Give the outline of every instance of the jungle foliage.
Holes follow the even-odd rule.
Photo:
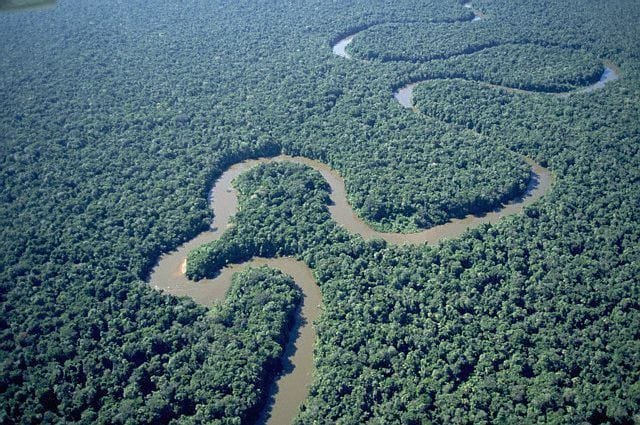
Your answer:
[[[334,224],[326,210],[326,186],[312,170],[290,165],[266,165],[238,179],[244,205],[229,236],[203,251],[193,275],[210,273],[214,263],[254,255],[294,254],[312,267],[323,292],[324,313],[319,321],[314,384],[298,419],[299,423],[557,423],[630,424],[640,420],[640,283],[640,160],[640,99],[639,10],[631,0],[532,1],[476,0],[473,4],[487,19],[471,23],[472,13],[457,1],[203,1],[58,1],[54,9],[0,15],[0,243],[0,423],[168,423],[249,422],[275,369],[286,328],[299,296],[288,278],[269,270],[250,271],[236,279],[238,291],[212,313],[190,301],[157,293],[144,282],[159,256],[206,228],[211,218],[205,195],[216,177],[236,161],[283,152],[303,155],[329,163],[345,177],[349,199],[363,217],[381,228],[409,230],[442,222],[470,209],[487,187],[497,189],[497,200],[522,183],[528,172],[519,155],[533,157],[557,174],[553,191],[523,213],[435,247],[395,247],[349,235]],[[476,54],[430,60],[428,56],[462,51],[462,35],[401,61],[349,61],[331,55],[331,42],[362,28],[373,34],[389,22],[399,29],[388,41],[403,56],[412,42],[403,25],[422,21],[441,29],[478,25],[472,46],[497,42],[501,45]],[[605,59],[620,67],[621,79],[594,93],[567,96],[512,93],[474,80],[554,90],[592,80]],[[414,99],[420,115],[400,107],[390,95],[397,86],[434,77],[416,88]],[[491,64],[510,51],[517,66]],[[267,293],[274,310],[255,310]],[[372,38],[361,47],[383,53]],[[476,77],[476,57],[483,58]],[[273,318],[278,326],[263,326]]]
[[[335,227],[329,216],[326,206],[329,202],[328,183],[316,172],[310,173],[308,168],[302,165],[285,162],[267,165],[263,164],[251,169],[237,178],[233,184],[239,193],[239,211],[233,219],[232,227],[219,239],[209,244],[203,245],[190,253],[187,262],[187,275],[194,280],[215,276],[227,263],[240,263],[255,257],[266,257],[299,255],[307,249],[326,239],[326,233]]]
[[[545,39],[538,39],[521,31],[509,32],[510,26],[496,30],[490,21],[485,18],[478,22],[437,23],[437,24],[406,22],[375,25],[360,32],[348,47],[348,51],[357,59],[376,60],[387,62],[407,62],[418,63],[429,62],[430,78],[459,78],[537,92],[565,92],[597,82],[604,69],[603,62],[590,52],[577,48],[569,42],[559,43]],[[469,67],[471,61],[475,66]]]

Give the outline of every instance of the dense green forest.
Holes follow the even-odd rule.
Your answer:
[[[327,187],[318,174],[303,166],[271,163],[252,170],[236,180],[242,206],[233,226],[220,240],[193,253],[188,272],[197,277],[213,273],[220,265],[256,255],[296,255],[312,268],[323,293],[324,310],[317,324],[314,383],[297,419],[298,423],[553,423],[632,424],[640,421],[640,106],[640,8],[631,0],[532,1],[478,0],[472,4],[487,17],[476,23],[461,1],[203,1],[60,1],[51,9],[0,14],[0,309],[0,423],[247,423],[254,417],[277,366],[285,332],[301,297],[289,278],[266,268],[239,274],[225,303],[210,309],[154,291],[145,281],[160,255],[206,229],[211,220],[206,195],[216,177],[235,161],[286,152],[324,161],[343,174],[351,203],[362,217],[380,229],[408,231],[431,226],[471,211],[489,209],[521,189],[529,174],[521,155],[532,157],[556,173],[553,190],[526,211],[437,246],[397,247],[351,235],[333,223],[326,209]],[[598,79],[604,62],[619,66],[621,78],[598,91],[562,97],[512,92],[483,83],[558,92]],[[430,79],[414,90],[415,113],[398,105],[391,93],[406,83]],[[349,48],[366,62],[333,56],[333,41],[365,29]],[[482,202],[487,191],[497,195]]]
[[[301,254],[305,248],[313,247],[326,238],[326,234],[336,227],[330,219],[325,205],[329,202],[327,182],[316,172],[309,176],[309,169],[301,164],[286,163],[260,165],[241,175],[234,183],[240,195],[239,211],[234,218],[233,226],[217,241],[204,245],[190,253],[187,264],[187,275],[194,280],[215,276],[226,263],[240,263],[248,260],[255,256],[262,257],[289,256]]]
[[[519,89],[541,92],[566,92],[598,81],[604,69],[602,61],[589,51],[580,49],[580,45],[570,41],[560,43],[551,39],[539,38],[507,26],[496,29],[489,18],[476,22],[435,23],[397,22],[375,25],[359,32],[347,49],[357,58],[393,62],[429,63],[429,73],[421,79],[446,78],[460,78]],[[475,66],[469,67],[471,61]]]

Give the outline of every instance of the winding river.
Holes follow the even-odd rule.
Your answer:
[[[482,81],[470,80],[485,86],[492,87],[501,88],[511,92],[527,94],[542,94],[558,96],[568,96],[573,94],[588,93],[603,88],[608,83],[616,80],[620,77],[618,68],[614,65],[605,62],[603,72],[598,81],[587,86],[578,88],[563,92],[541,92],[510,87]],[[433,78],[413,82],[405,85],[397,90],[393,93],[394,98],[403,106],[407,108],[413,108],[412,96],[414,88],[422,82],[438,80],[446,80],[442,78]],[[347,35],[334,44],[332,48],[334,54],[345,59],[355,60],[346,50],[347,46],[354,40],[358,33]],[[470,53],[455,54],[451,57],[457,56],[472,55],[478,51]],[[361,59],[357,61],[368,62],[367,60]]]
[[[380,238],[391,244],[435,244],[444,239],[457,238],[468,229],[476,227],[484,223],[494,223],[506,216],[519,213],[528,205],[536,201],[550,189],[554,179],[550,171],[528,158],[523,158],[532,168],[531,179],[524,195],[497,209],[480,216],[469,215],[460,219],[454,219],[445,224],[415,233],[383,233],[372,228],[357,215],[348,203],[344,180],[339,173],[323,163],[308,158],[280,155],[275,157],[247,160],[231,166],[216,181],[209,195],[209,202],[213,211],[214,219],[210,229],[198,235],[175,250],[162,256],[150,276],[149,283],[154,288],[176,296],[186,296],[207,307],[224,299],[234,273],[248,267],[264,265],[279,269],[293,278],[304,294],[300,313],[290,334],[283,361],[283,372],[270,389],[268,403],[257,423],[262,424],[284,424],[292,422],[307,395],[313,372],[313,352],[315,337],[314,321],[320,313],[322,300],[321,292],[308,265],[293,258],[255,258],[247,262],[226,267],[215,278],[193,282],[185,276],[187,254],[193,249],[205,243],[217,240],[229,227],[231,217],[236,213],[238,206],[237,192],[231,183],[236,177],[258,164],[287,161],[307,165],[320,173],[327,181],[331,189],[329,211],[333,220],[350,232],[359,235],[367,240]],[[415,110],[412,100],[413,88],[420,82],[415,82],[402,88],[393,94],[402,106]],[[608,82],[618,78],[618,73],[614,66],[607,66],[600,81],[578,91],[587,92],[601,88]],[[333,47],[333,53],[347,59],[352,59],[345,49],[357,34],[352,34],[337,42]],[[482,18],[482,13],[473,11],[477,18]]]
[[[348,35],[338,41],[332,46],[332,50],[335,55],[342,57],[346,59],[352,59],[351,55],[346,51],[346,47],[352,42],[356,35],[366,29],[371,28],[369,25],[368,27],[357,32]],[[467,8],[472,9],[474,16],[471,20],[471,22],[476,22],[485,18],[485,15],[481,11],[473,9],[472,5],[470,3],[466,3],[463,7]]]
[[[615,67],[606,65],[603,73],[598,81],[590,85],[565,92],[542,92],[545,94],[564,97],[574,94],[585,93],[589,93],[602,88],[609,82],[615,81],[619,78],[619,74]],[[414,108],[412,97],[415,87],[422,82],[431,81],[435,79],[427,79],[405,85],[393,93],[394,98],[403,106],[407,108]],[[477,83],[485,86],[501,88],[510,92],[530,94],[539,94],[540,92],[514,88],[478,81]]]
[[[291,423],[298,412],[299,407],[308,395],[308,385],[312,382],[313,364],[313,352],[316,333],[312,323],[319,317],[322,299],[320,290],[311,271],[305,263],[289,257],[275,258],[256,258],[241,264],[234,264],[224,268],[214,279],[207,279],[196,282],[189,280],[183,272],[183,266],[188,251],[181,250],[186,244],[177,251],[164,255],[153,272],[150,281],[154,288],[173,295],[190,297],[197,303],[207,307],[218,301],[222,301],[231,285],[233,274],[249,267],[267,266],[278,269],[293,278],[303,293],[303,299],[285,348],[283,358],[283,373],[269,388],[267,404],[258,420],[257,424],[284,424]]]
[[[565,96],[582,93],[588,93],[603,88],[608,83],[619,79],[619,70],[615,65],[605,62],[603,72],[598,81],[590,85],[563,92],[541,92],[521,89],[480,81],[476,82],[485,86],[501,88],[512,92],[530,94],[545,94],[559,96]],[[403,106],[407,108],[414,108],[412,100],[413,91],[416,86],[422,82],[438,80],[444,80],[441,78],[435,79],[428,79],[412,82],[400,88],[393,93],[394,98]],[[332,47],[333,54],[346,59],[355,60],[346,50],[347,47],[363,29],[357,32],[350,34],[339,40]],[[481,11],[474,9],[471,3],[467,3],[462,6],[471,9],[475,15],[471,22],[477,21],[485,18],[485,16]],[[471,55],[481,50],[468,53],[454,54],[450,57]],[[368,62],[367,60],[361,59],[357,61]]]
[[[311,271],[306,264],[290,257],[268,259],[256,258],[244,263],[228,266],[216,277],[195,282],[188,279],[185,274],[188,252],[202,244],[216,240],[226,231],[238,207],[238,196],[231,183],[236,177],[258,164],[287,161],[306,165],[318,171],[327,181],[331,189],[330,197],[332,202],[328,207],[331,217],[340,225],[349,231],[360,235],[365,239],[381,238],[392,244],[434,244],[444,239],[458,237],[469,228],[476,227],[483,223],[494,223],[504,216],[518,213],[526,206],[540,198],[551,186],[553,178],[549,171],[529,159],[525,159],[532,167],[532,176],[526,194],[496,210],[481,216],[469,215],[461,219],[453,219],[448,223],[415,233],[385,233],[374,230],[355,213],[347,201],[344,179],[326,164],[308,158],[280,155],[275,157],[243,161],[232,166],[218,178],[209,195],[209,200],[214,216],[211,229],[198,235],[172,252],[163,255],[152,272],[149,282],[154,288],[176,296],[187,296],[203,306],[209,306],[224,299],[234,273],[247,267],[265,265],[279,269],[293,278],[302,291],[304,299],[298,324],[293,328],[285,354],[286,362],[283,373],[270,390],[270,401],[258,423],[279,424],[291,423],[301,404],[308,394],[308,386],[312,379],[315,332],[313,322],[319,314],[322,297]]]

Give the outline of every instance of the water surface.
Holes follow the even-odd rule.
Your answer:
[[[347,59],[351,59],[351,56],[346,52],[346,48],[353,40],[356,34],[352,34],[342,39],[335,43],[332,49],[334,54]]]
[[[214,303],[223,301],[226,294],[231,285],[233,274],[249,267],[267,266],[278,269],[292,278],[303,293],[303,300],[284,350],[282,373],[270,387],[266,406],[263,410],[257,422],[259,424],[290,424],[298,413],[300,406],[308,395],[313,372],[313,354],[316,332],[313,324],[320,314],[322,299],[320,290],[311,271],[305,263],[289,257],[273,258],[255,258],[241,264],[234,264],[224,268],[215,278],[195,282],[188,279],[181,270],[181,255],[177,255],[175,261],[170,262],[174,265],[173,271],[166,268],[162,271],[155,269],[150,281],[157,289],[175,296],[187,296],[204,306],[209,307]],[[160,264],[173,255],[168,254]]]
[[[313,350],[316,334],[313,322],[319,315],[322,296],[311,271],[305,263],[288,257],[268,259],[255,258],[247,262],[226,267],[214,278],[195,282],[188,279],[185,274],[187,257],[190,251],[205,243],[217,240],[230,225],[230,219],[237,212],[238,198],[232,182],[236,177],[253,167],[263,163],[287,161],[307,165],[320,173],[330,186],[330,204],[328,209],[333,220],[348,231],[367,239],[382,239],[392,244],[434,244],[444,239],[457,238],[467,230],[485,223],[494,223],[508,215],[519,213],[528,205],[536,201],[549,190],[553,182],[553,177],[550,171],[528,158],[524,158],[532,166],[532,175],[525,193],[520,197],[490,212],[479,216],[471,215],[428,229],[412,233],[380,232],[374,229],[357,215],[348,202],[344,181],[341,175],[326,164],[308,158],[280,155],[275,157],[243,161],[230,167],[217,179],[209,195],[209,202],[213,211],[214,219],[209,230],[201,233],[172,252],[163,254],[150,276],[149,283],[156,289],[178,296],[188,296],[198,303],[207,307],[224,299],[234,273],[248,267],[265,265],[279,269],[293,278],[304,294],[303,302],[285,350],[283,361],[283,373],[270,388],[269,400],[258,421],[261,424],[290,424],[297,414],[300,406],[307,396],[313,373]],[[394,95],[400,104],[414,110],[412,96],[416,82],[399,89]],[[347,59],[352,59],[345,49],[353,40],[356,33],[339,40],[333,47],[333,53]],[[596,84],[603,84],[618,77],[614,72],[613,78],[609,73]]]
[[[188,279],[185,274],[187,256],[190,251],[204,243],[218,239],[230,225],[230,219],[238,209],[238,196],[231,182],[238,176],[251,168],[263,163],[287,161],[306,165],[318,171],[329,184],[331,204],[328,208],[332,218],[350,232],[358,234],[367,240],[379,238],[394,244],[405,244],[436,243],[443,239],[457,237],[470,228],[476,227],[483,223],[493,223],[506,215],[518,213],[527,205],[541,197],[550,187],[553,179],[549,171],[529,159],[533,172],[526,194],[496,210],[480,216],[469,215],[465,218],[452,220],[448,223],[415,233],[387,233],[374,230],[356,214],[348,202],[343,178],[326,164],[306,158],[282,155],[275,157],[243,161],[232,166],[217,179],[210,193],[209,201],[214,214],[214,219],[210,230],[202,233],[170,253],[162,254],[148,281],[154,288],[176,296],[189,296],[197,303],[209,307],[215,302],[222,301],[231,283],[231,277],[235,272],[250,266],[266,265],[277,268],[292,277],[304,294],[304,302],[285,353],[284,373],[270,389],[270,402],[261,417],[260,423],[273,424],[290,423],[297,414],[299,407],[307,396],[313,373],[313,350],[316,333],[312,322],[318,317],[321,300],[321,294],[310,269],[304,263],[288,257],[271,259],[257,258],[244,263],[227,267],[216,277],[195,282]]]
[[[619,79],[619,73],[614,68],[610,66],[606,66],[603,73],[598,82],[597,82],[579,90],[579,92],[588,93],[596,90],[601,89],[608,83]]]
[[[587,86],[578,88],[563,92],[544,92],[520,89],[479,81],[475,81],[479,84],[492,87],[505,89],[511,92],[529,94],[545,94],[559,96],[568,96],[574,94],[587,93],[604,88],[606,84],[619,79],[619,73],[612,67],[606,66],[598,82],[592,84]],[[433,81],[438,79],[427,79],[421,81],[410,83],[400,88],[393,93],[394,98],[405,108],[414,108],[413,97],[413,92],[415,88],[420,82]]]
[[[56,0],[0,0],[0,11],[8,11],[31,10],[46,9],[56,6]]]

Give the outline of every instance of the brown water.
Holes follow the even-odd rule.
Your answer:
[[[313,373],[313,351],[316,332],[313,325],[320,312],[322,299],[320,290],[311,271],[305,263],[289,257],[267,259],[263,258],[255,258],[245,263],[231,265],[225,268],[214,279],[207,279],[196,282],[189,280],[180,270],[180,256],[175,252],[174,270],[168,274],[164,274],[157,268],[152,275],[151,284],[158,289],[176,296],[187,296],[193,298],[199,304],[209,307],[214,303],[222,301],[230,286],[234,274],[249,267],[267,266],[278,269],[293,278],[302,291],[303,299],[299,313],[296,317],[283,357],[283,370],[281,375],[271,386],[266,407],[258,420],[258,424],[289,424],[297,414],[300,406],[307,396]],[[168,254],[165,259],[174,254]],[[160,265],[165,264],[162,259]]]
[[[196,282],[190,280],[185,276],[186,260],[189,252],[204,243],[211,242],[219,238],[230,225],[230,220],[237,210],[238,204],[237,193],[231,182],[238,176],[249,169],[261,163],[288,160],[301,163],[307,163],[306,158],[292,158],[285,156],[245,161],[234,165],[221,175],[210,192],[209,201],[214,214],[214,219],[210,230],[202,233],[173,251],[162,255],[157,266],[153,269],[149,282],[154,288],[176,296],[189,296],[197,303],[207,307],[224,299],[234,273],[249,267],[265,265],[276,268],[292,277],[303,293],[303,302],[283,355],[283,373],[270,387],[267,405],[258,420],[258,424],[290,424],[298,412],[300,406],[307,396],[313,373],[313,351],[316,332],[312,324],[319,315],[322,296],[311,271],[305,263],[288,257],[271,259],[255,258],[247,262],[226,267],[214,279],[206,279]]]
[[[528,188],[523,196],[493,211],[480,216],[469,215],[461,219],[454,219],[445,224],[415,233],[388,233],[376,231],[360,218],[349,205],[343,179],[338,172],[321,162],[302,157],[281,156],[243,161],[232,166],[219,177],[209,195],[209,200],[214,216],[211,229],[200,234],[171,252],[162,255],[148,281],[154,288],[176,296],[188,296],[198,303],[207,307],[224,299],[234,273],[248,267],[265,265],[279,269],[293,278],[305,296],[283,356],[283,373],[270,388],[268,403],[257,422],[261,424],[290,424],[298,412],[300,406],[307,396],[313,373],[313,351],[315,336],[313,321],[319,316],[322,297],[311,271],[305,263],[288,257],[268,259],[256,258],[244,263],[226,267],[215,278],[193,282],[185,276],[187,254],[198,246],[218,239],[230,225],[230,219],[236,213],[238,206],[237,193],[231,182],[242,173],[261,163],[288,161],[306,165],[318,171],[328,183],[331,189],[330,197],[332,202],[328,207],[330,214],[337,224],[367,240],[379,238],[393,244],[434,244],[444,239],[456,238],[467,230],[485,223],[494,223],[505,216],[521,212],[523,208],[539,199],[553,184],[553,176],[549,171],[529,158],[524,159],[532,166],[532,175]],[[403,106],[413,109],[412,93],[415,82],[399,90],[394,95]],[[352,57],[344,50],[356,35],[351,35],[334,44],[333,53],[348,59]]]
[[[282,156],[274,158],[276,161],[287,160],[308,165],[318,171],[330,185],[332,205],[328,207],[332,217],[336,222],[350,232],[362,236],[365,240],[382,239],[392,244],[404,245],[411,244],[435,244],[444,239],[450,239],[458,237],[468,229],[480,226],[485,223],[495,223],[504,216],[519,213],[527,206],[539,199],[551,186],[553,182],[553,176],[548,170],[528,158],[524,158],[532,167],[532,177],[524,195],[493,211],[480,216],[469,215],[461,219],[453,219],[447,223],[414,233],[407,233],[381,232],[374,229],[357,215],[348,203],[344,181],[338,173],[325,164],[307,158]]]
[[[374,230],[355,213],[347,201],[344,180],[337,172],[321,162],[302,157],[281,156],[244,161],[234,165],[220,176],[210,193],[209,200],[214,213],[214,220],[210,230],[202,233],[172,252],[162,255],[158,264],[152,272],[149,282],[154,288],[178,296],[188,296],[203,306],[210,306],[215,302],[223,300],[235,272],[251,266],[266,265],[279,269],[293,278],[304,294],[304,302],[298,319],[301,326],[295,327],[286,351],[283,375],[275,382],[270,391],[270,402],[258,423],[275,424],[291,423],[307,394],[313,371],[313,351],[315,336],[313,321],[318,317],[321,294],[309,268],[304,263],[288,257],[269,259],[259,258],[223,269],[217,277],[196,282],[190,280],[184,275],[187,256],[190,251],[204,243],[213,241],[220,237],[230,225],[230,218],[237,212],[238,204],[237,194],[231,182],[242,173],[261,163],[288,161],[307,165],[320,173],[330,185],[332,204],[327,207],[333,219],[347,230],[360,235],[365,239],[381,238],[392,244],[434,244],[441,240],[458,237],[466,230],[484,223],[494,223],[504,216],[519,213],[526,206],[540,198],[551,186],[553,178],[549,171],[529,159],[525,159],[532,167],[533,172],[529,187],[524,196],[494,211],[481,216],[470,215],[462,219],[454,219],[448,223],[415,233],[385,233]]]
[[[528,94],[545,94],[564,97],[574,94],[583,93],[589,93],[604,88],[606,84],[619,79],[619,71],[613,66],[606,65],[604,70],[599,80],[591,85],[564,92],[555,93],[543,92],[512,88],[500,85],[478,81],[477,83],[487,86],[505,89],[510,92]],[[433,81],[433,78],[421,81],[411,83],[404,86],[393,93],[394,98],[403,106],[407,108],[413,108],[413,92],[415,88],[420,82]]]

